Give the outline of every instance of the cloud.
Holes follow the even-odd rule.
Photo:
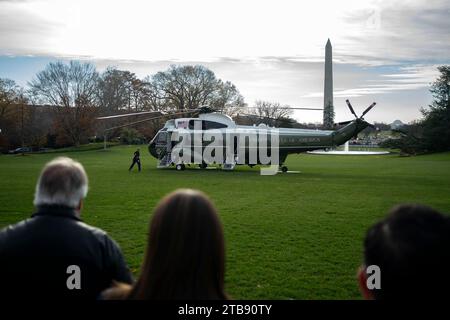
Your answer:
[[[339,48],[339,57],[344,61],[356,63],[391,64],[408,61],[426,60],[438,62],[449,61],[450,43],[450,2],[444,0],[414,1],[397,0],[395,1],[381,1],[378,6],[374,6],[371,10],[367,8],[350,12],[344,17],[344,21],[350,26],[348,34],[344,36],[343,42],[347,44]],[[367,27],[367,22],[372,16],[376,21],[372,27]]]
[[[297,106],[322,106],[324,44],[329,37],[333,46],[335,101],[337,114],[347,115],[344,99],[351,97],[363,106],[376,99],[399,118],[409,120],[418,115],[418,104],[427,104],[428,85],[437,76],[436,65],[450,63],[450,4],[448,0],[396,0],[362,1],[346,0],[338,1],[316,0],[307,4],[294,0],[269,1],[237,0],[218,1],[202,0],[141,1],[57,0],[13,1],[0,0],[0,55],[34,55],[54,58],[91,60],[102,71],[108,64],[133,71],[141,78],[167,68],[171,64],[203,64],[212,69],[219,78],[233,82],[251,105],[257,98]],[[321,117],[316,114],[295,112],[299,119],[319,122]],[[380,108],[372,116],[391,117]]]
[[[335,63],[351,63],[368,66],[388,64],[397,64],[402,61],[421,60],[448,61],[450,49],[450,37],[449,1],[429,0],[335,1],[317,0],[305,6],[296,1],[282,0],[276,3],[266,0],[245,2],[236,0],[220,1],[199,0],[195,1],[174,0],[169,2],[124,0],[106,2],[91,0],[37,0],[33,1],[0,1],[0,44],[0,54],[34,54],[56,56],[83,56],[97,59],[136,60],[212,61],[216,59],[267,59],[271,57],[284,57],[289,60],[318,62],[322,59],[324,43],[329,36],[333,42]]]
[[[25,55],[43,53],[42,48],[52,44],[48,41],[54,34],[61,24],[47,18],[43,16],[37,15],[32,6],[26,1],[9,1],[2,0],[0,3],[0,54],[7,55],[11,54],[20,55]]]
[[[418,65],[390,67],[392,73],[384,74],[386,73],[373,74],[370,78],[366,77],[363,84],[356,84],[354,81],[347,84],[354,87],[342,89],[338,89],[334,91],[334,97],[350,97],[373,96],[379,94],[391,93],[395,91],[404,91],[415,90],[423,88],[428,88],[431,83],[435,80],[439,73],[437,69],[438,65],[426,65],[420,64]],[[316,91],[303,95],[302,98],[323,98],[323,92]],[[379,69],[373,66],[372,69],[375,72]]]

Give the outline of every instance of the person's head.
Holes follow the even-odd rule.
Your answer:
[[[226,299],[224,289],[225,255],[224,240],[222,226],[215,208],[206,195],[198,191],[187,189],[180,189],[168,195],[160,201],[154,212],[150,225],[148,245],[139,279],[129,295],[130,299]]]
[[[36,207],[52,205],[64,206],[72,208],[79,211],[81,208],[83,199],[86,197],[88,189],[88,179],[85,170],[81,164],[67,157],[59,157],[46,164],[42,171],[38,180],[33,203]]]
[[[364,243],[364,263],[358,274],[359,285],[363,296],[367,299],[392,299],[434,297],[442,297],[448,295],[450,279],[446,273],[450,266],[450,218],[428,207],[419,205],[401,205],[393,208],[386,218],[372,226],[367,232]],[[366,268],[372,265],[378,266],[380,271],[380,289],[368,289],[366,279],[371,276],[366,274]]]

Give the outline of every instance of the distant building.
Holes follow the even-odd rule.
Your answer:
[[[405,125],[402,121],[398,120],[396,120],[390,124],[390,126],[391,130],[395,130],[400,128]]]

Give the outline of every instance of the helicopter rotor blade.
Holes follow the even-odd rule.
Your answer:
[[[282,119],[279,119],[267,116],[254,114],[244,113],[238,113],[238,116],[242,115],[243,116],[257,118],[262,119],[266,119],[275,121],[279,121]]]
[[[373,102],[362,114],[361,118],[365,116],[364,115],[368,113],[376,104],[376,102]]]
[[[177,115],[181,115],[194,112],[198,112],[200,110],[193,109],[188,111],[179,112],[164,114],[160,115],[160,116],[148,118],[137,121],[130,123],[112,127],[108,128],[104,130],[105,132],[108,131],[120,128],[131,126],[145,122],[149,121],[156,120],[163,118],[165,118]]]
[[[167,117],[169,115],[161,115],[163,116],[153,117],[141,120],[126,124],[121,125],[108,128],[103,131],[107,132],[105,131],[110,131],[115,129],[122,128],[135,125],[141,123],[153,120],[155,120]]]
[[[322,111],[323,109],[323,108],[305,107],[277,107],[277,109],[281,109],[288,110],[292,109],[293,110],[305,110],[318,111]],[[247,109],[260,109],[257,107],[244,107]]]
[[[140,115],[155,113],[159,113],[161,117],[165,117],[175,115],[180,115],[193,113],[201,111],[200,109],[192,109],[190,110],[189,110],[178,112],[164,113],[160,111],[149,111],[143,112],[133,113],[118,115],[99,117],[95,119],[100,120],[113,119],[117,118],[133,116]]]
[[[292,109],[293,110],[301,110],[318,111],[323,111],[323,108],[304,107],[282,107],[279,109],[284,109],[288,110]]]
[[[338,125],[346,125],[352,122],[352,120],[348,121],[345,121],[337,123],[335,124]]]
[[[296,110],[306,110],[317,111],[321,111],[324,109],[322,108],[305,107],[277,107],[280,109],[291,110],[289,109]]]
[[[157,113],[162,113],[159,111],[147,111],[143,112],[131,113],[118,115],[106,116],[95,118],[98,120],[110,119],[117,118],[133,116],[146,114]]]
[[[346,98],[346,103],[351,112],[355,117],[355,118],[359,118],[358,117],[353,108],[349,100],[347,99]]]

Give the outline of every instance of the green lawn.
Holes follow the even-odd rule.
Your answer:
[[[149,219],[156,204],[163,195],[177,188],[188,187],[203,190],[214,200],[224,225],[227,250],[227,264],[226,287],[231,297],[239,299],[347,299],[360,298],[354,274],[362,258],[362,239],[368,227],[384,215],[391,206],[403,202],[417,202],[427,204],[446,212],[450,212],[450,153],[404,158],[397,155],[379,156],[344,156],[290,155],[287,161],[290,170],[300,170],[298,174],[279,174],[275,176],[261,176],[257,168],[240,167],[234,172],[195,169],[178,172],[172,169],[156,169],[156,163],[142,146],[143,172],[127,172],[135,146],[125,146],[102,150],[66,153],[84,164],[90,179],[90,189],[83,213],[84,220],[107,231],[121,246],[133,272],[138,273],[146,242]],[[17,155],[0,155],[0,228],[29,216],[33,209],[32,202],[35,182],[41,167],[58,154]]]

